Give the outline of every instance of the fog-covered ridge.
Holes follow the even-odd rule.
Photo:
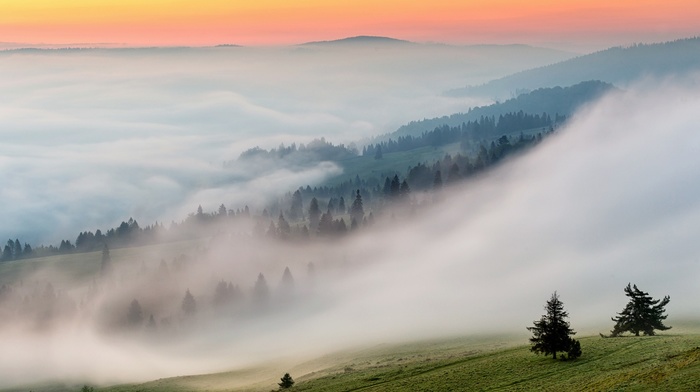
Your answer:
[[[6,385],[53,378],[112,383],[239,368],[277,359],[295,360],[349,346],[460,334],[507,333],[527,335],[525,329],[541,314],[543,301],[556,289],[564,302],[573,328],[582,336],[610,330],[612,317],[626,302],[622,290],[630,281],[655,297],[670,295],[668,326],[681,319],[697,317],[700,291],[696,281],[700,268],[695,236],[700,229],[700,187],[693,184],[700,167],[696,152],[700,149],[700,136],[696,133],[699,77],[642,83],[628,90],[611,93],[575,116],[568,126],[530,152],[471,183],[450,190],[441,203],[379,219],[374,227],[342,242],[318,242],[305,247],[254,241],[234,229],[204,244],[182,244],[180,249],[164,248],[156,253],[112,253],[113,278],[101,278],[99,258],[86,265],[97,275],[63,275],[55,269],[36,268],[30,276],[15,284],[12,290],[31,293],[36,288],[37,298],[69,298],[77,304],[72,315],[58,312],[47,318],[26,318],[28,324],[14,323],[15,315],[1,317],[0,379]],[[265,277],[271,307],[263,314],[244,310],[215,310],[214,301],[220,280],[238,287],[249,301],[255,299],[261,272]],[[114,326],[127,324],[131,302],[135,299],[141,304],[143,328],[126,333]],[[146,322],[153,313],[157,331],[167,331],[164,345],[149,335]],[[197,300],[197,311],[192,315],[183,304],[186,290]],[[293,278],[294,295],[283,295],[290,286],[285,267]],[[47,281],[53,282],[52,290],[45,290]]]
[[[350,50],[302,46],[267,48],[228,47],[210,48],[146,48],[7,51],[0,53],[1,66],[0,81],[0,137],[0,165],[6,176],[0,195],[5,224],[0,230],[0,238],[18,238],[29,243],[57,243],[68,234],[114,226],[131,215],[143,222],[180,220],[200,204],[212,211],[222,202],[234,208],[306,184],[316,184],[337,173],[338,168],[324,164],[298,170],[277,166],[242,165],[224,169],[222,163],[236,158],[244,150],[256,146],[267,149],[283,144],[304,143],[325,136],[336,145],[387,132],[411,120],[457,112],[486,101],[439,96],[441,91],[459,84],[483,82],[518,70],[568,58],[569,54],[534,48],[492,48],[413,45],[378,51],[364,46]]]

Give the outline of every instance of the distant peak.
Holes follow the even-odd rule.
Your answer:
[[[308,42],[300,45],[342,45],[353,44],[357,45],[368,44],[412,44],[412,42],[388,37],[376,36],[372,36],[363,35],[357,36],[344,38],[335,40],[323,41],[318,41]]]

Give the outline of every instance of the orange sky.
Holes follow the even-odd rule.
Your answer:
[[[417,41],[436,41],[452,43],[491,43],[608,42],[612,44],[670,39],[700,34],[700,0],[460,0],[411,1],[407,0],[258,0],[254,1],[214,0],[0,0],[0,42],[8,42],[56,44],[77,43],[116,43],[140,46],[163,45],[210,45],[226,43],[248,45],[269,45],[333,39],[357,35],[381,35]]]

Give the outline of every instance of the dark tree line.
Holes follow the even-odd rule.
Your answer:
[[[13,240],[9,239],[8,240],[2,252],[1,259],[3,261],[7,261],[16,260],[20,259],[33,257],[33,250],[31,246],[26,242],[23,247],[18,239]]]
[[[298,146],[294,143],[289,146],[282,144],[276,149],[264,150],[259,147],[255,147],[245,151],[239,156],[239,160],[266,159],[285,159],[294,163],[301,164],[326,160],[335,161],[357,156],[358,152],[354,147],[346,147],[344,144],[336,145],[326,141],[325,138],[312,140],[307,145],[301,144]],[[223,163],[225,167],[234,165],[235,161]]]
[[[497,118],[493,116],[481,116],[478,120],[464,122],[458,126],[443,125],[436,127],[431,131],[426,131],[416,137],[408,135],[368,145],[362,149],[362,156],[372,156],[376,159],[382,159],[384,154],[389,153],[407,151],[423,147],[437,147],[459,142],[465,147],[474,141],[489,139],[495,135],[510,134],[540,128],[546,129],[551,128],[556,124],[562,123],[565,119],[557,114],[554,120],[546,113],[532,115],[520,111],[515,113],[508,113]]]
[[[257,234],[287,240],[305,240],[312,237],[337,237],[364,225],[374,219],[373,212],[392,203],[411,203],[411,191],[428,191],[435,190],[468,178],[496,164],[509,155],[533,145],[552,132],[551,128],[544,133],[528,136],[521,133],[518,137],[512,138],[504,135],[487,146],[479,145],[476,153],[469,156],[460,153],[454,156],[446,154],[442,159],[409,167],[404,177],[397,173],[375,178],[361,178],[357,175],[336,185],[301,187],[289,193],[254,216],[246,205],[243,209],[231,210],[222,203],[216,211],[207,214],[201,206],[179,223],[173,222],[167,227],[157,222],[150,226],[142,227],[132,218],[105,232],[100,230],[80,232],[73,244],[70,240],[62,240],[59,246],[41,246],[34,248],[28,244],[21,246],[18,240],[9,240],[2,253],[2,261],[67,253],[97,251],[107,245],[111,248],[154,244],[167,241],[175,241],[206,237],[216,232],[217,225],[238,219],[268,222],[253,231]],[[498,130],[499,124],[503,123],[502,127],[528,126],[552,121],[547,115],[530,115],[520,112],[501,116],[497,119],[485,117],[477,121],[466,123],[459,127],[440,127],[423,135],[421,140],[439,143],[453,141],[460,135],[480,129]],[[334,146],[322,139],[306,145],[284,147],[274,150],[277,155],[284,156],[302,151],[352,151],[342,146]],[[384,152],[392,151],[393,141],[387,145],[366,146],[365,152],[377,147]],[[401,138],[401,148],[415,146],[412,137]],[[376,159],[381,155],[373,150]]]

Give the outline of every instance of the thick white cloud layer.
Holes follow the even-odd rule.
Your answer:
[[[56,242],[65,238],[73,240],[79,231],[111,228],[132,216],[143,224],[181,219],[200,204],[210,210],[222,203],[234,208],[261,198],[258,192],[277,193],[324,179],[338,169],[324,165],[300,172],[275,186],[260,186],[266,175],[283,176],[274,167],[264,174],[241,166],[234,172],[222,169],[222,162],[234,159],[243,151],[257,145],[267,148],[324,137],[336,143],[347,142],[392,131],[408,121],[463,111],[483,101],[440,97],[443,90],[471,83],[479,83],[515,71],[565,58],[564,53],[520,47],[488,48],[408,45],[397,47],[334,47],[163,49],[16,51],[0,52],[0,169],[4,175],[0,192],[0,212],[3,217],[0,238],[19,238],[24,242]],[[198,199],[203,193],[220,199]]]

